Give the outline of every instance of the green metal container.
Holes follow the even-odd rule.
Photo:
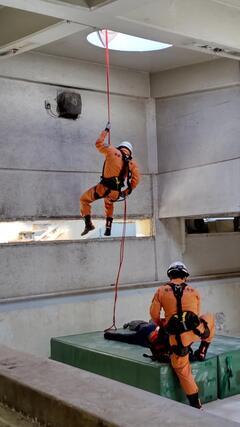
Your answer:
[[[240,392],[240,350],[237,350],[218,355],[218,397],[221,399],[234,395],[239,394]]]
[[[210,347],[210,351],[216,355],[218,360],[218,397],[221,399],[240,393],[240,337],[217,336],[214,340]]]
[[[122,382],[180,402],[186,402],[186,398],[181,388],[178,380],[173,370],[169,364],[154,362],[151,359],[142,357],[144,352],[150,354],[149,350],[139,346],[126,344],[121,342],[105,340],[102,332],[89,333],[55,338],[51,338],[51,358],[55,360]],[[193,374],[199,387],[200,398],[203,403],[209,402],[217,399],[217,357],[212,355],[204,362],[196,362],[192,364],[192,368]]]

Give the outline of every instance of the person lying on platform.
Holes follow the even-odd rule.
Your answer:
[[[200,341],[199,349],[195,351],[193,360],[204,361],[210,343],[213,338],[215,329],[214,324],[214,317],[210,313],[200,316],[200,295],[198,291],[187,284],[186,280],[189,275],[187,268],[182,262],[178,261],[170,265],[167,271],[170,282],[158,288],[153,298],[150,309],[151,320],[157,324],[160,322],[160,310],[164,309],[166,320],[166,329],[169,334],[169,340],[171,356],[170,355],[171,364],[179,379],[182,388],[186,394],[191,406],[201,409],[201,404],[198,393],[198,387],[192,374],[189,356],[191,344],[195,342]]]
[[[105,130],[101,132],[101,133],[95,144],[98,151],[105,156],[105,160],[102,173],[101,179],[98,184],[84,192],[80,198],[80,212],[85,221],[85,227],[81,235],[83,236],[95,228],[91,218],[91,203],[103,197],[105,206],[106,228],[104,235],[106,236],[110,236],[114,210],[114,202],[120,198],[124,198],[131,194],[132,190],[135,189],[139,182],[140,176],[138,165],[132,158],[132,147],[131,143],[127,141],[123,141],[116,147],[105,143],[105,139],[110,129],[110,123],[107,123]],[[126,180],[127,184],[127,188],[124,189]]]
[[[107,339],[141,346],[150,349],[152,354],[150,355],[144,353],[143,356],[148,357],[155,361],[166,363],[170,363],[170,356],[169,337],[164,327],[164,319],[162,319],[157,326],[154,322],[148,322],[141,320],[134,320],[124,324],[123,327],[126,330],[121,332],[112,330],[107,330],[104,334],[104,338]]]
[[[161,318],[158,325],[151,321],[147,322],[143,320],[134,320],[124,324],[123,327],[124,331],[118,330],[116,331],[111,329],[104,332],[104,338],[110,340],[141,346],[151,350],[151,355],[144,353],[143,356],[150,358],[154,361],[165,363],[170,363],[170,357],[171,351],[169,341],[169,334],[166,327],[166,319]],[[189,346],[189,357],[191,362],[200,361],[204,361],[203,357],[199,355],[198,349],[194,352],[191,346]]]

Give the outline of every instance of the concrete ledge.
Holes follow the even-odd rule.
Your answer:
[[[53,427],[64,427],[68,426],[81,427],[146,427],[155,427],[159,425],[163,427],[173,425],[177,427],[238,427],[237,423],[220,418],[155,395],[102,377],[49,360],[40,358],[1,346],[0,351],[0,400],[30,416],[37,417],[39,421]]]
[[[0,298],[0,306],[4,304],[23,302],[35,300],[49,299],[54,298],[61,298],[82,295],[87,295],[107,293],[112,293],[115,282],[109,286],[99,287],[92,287],[92,288],[76,290],[77,289],[63,291],[49,292],[39,294],[22,296],[18,297],[12,297]],[[210,282],[212,281],[219,280],[236,278],[240,278],[240,272],[238,271],[236,272],[213,274],[198,276],[191,276],[190,283],[198,287],[198,283],[206,281]],[[119,288],[119,292],[128,290],[141,289],[156,288],[167,283],[167,277],[166,280],[145,282],[132,283],[126,284],[121,284]],[[150,236],[143,239],[152,239]],[[135,237],[132,239],[136,239]]]

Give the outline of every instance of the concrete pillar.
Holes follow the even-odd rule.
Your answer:
[[[146,102],[146,125],[148,161],[148,169],[151,176],[152,203],[153,219],[153,233],[155,237],[155,245],[154,249],[155,259],[155,280],[163,280],[166,276],[166,269],[170,262],[182,258],[184,239],[184,234],[182,231],[182,220],[178,219],[164,220],[159,220],[159,186],[161,183],[158,178],[158,151],[157,136],[156,113],[156,104],[155,99],[148,99]]]

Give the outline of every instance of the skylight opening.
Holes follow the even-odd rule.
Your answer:
[[[168,48],[173,45],[160,42],[150,40],[133,36],[108,30],[108,46],[110,50],[124,51],[129,52],[142,52],[160,50]],[[102,31],[97,31],[89,34],[87,37],[88,42],[92,44],[101,48],[105,48],[106,40],[106,30],[100,30]]]

